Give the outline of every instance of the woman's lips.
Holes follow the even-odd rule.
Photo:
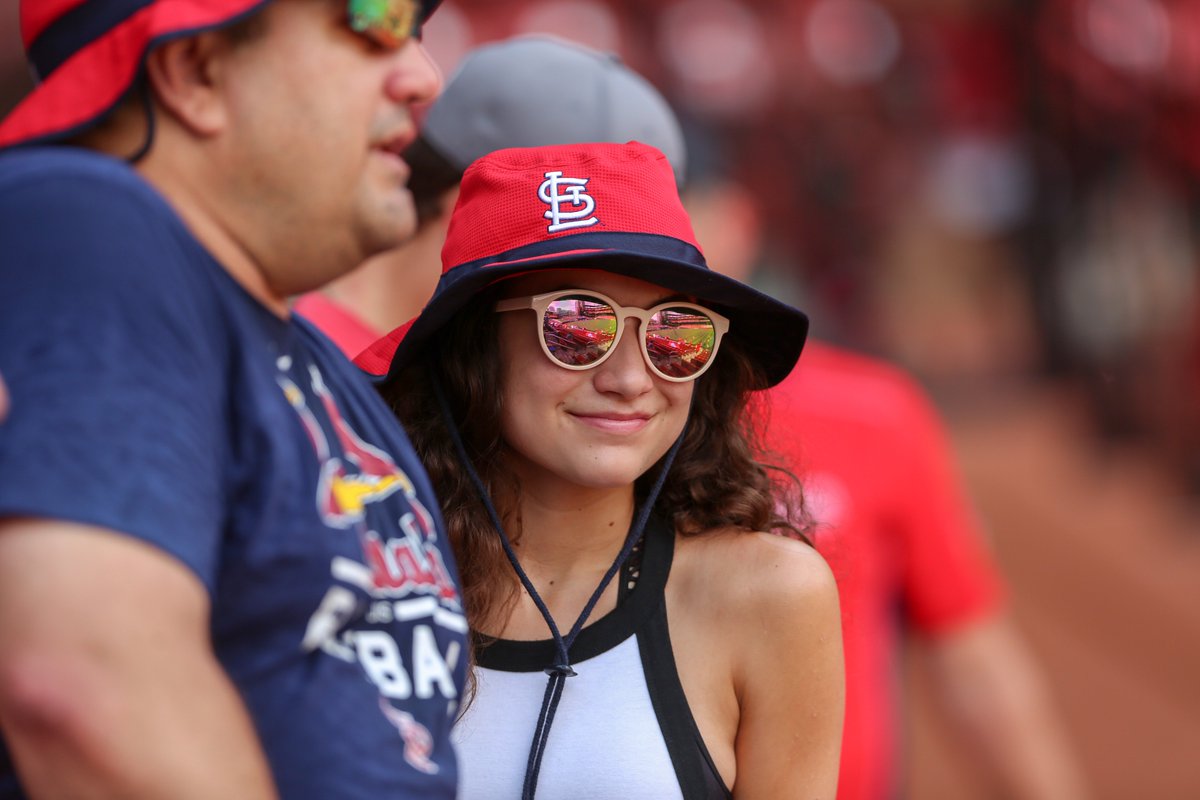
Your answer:
[[[624,434],[634,433],[644,428],[649,423],[650,415],[594,414],[573,413],[573,417],[583,424],[606,432]]]

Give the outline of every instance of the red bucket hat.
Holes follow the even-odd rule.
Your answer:
[[[625,144],[584,144],[498,150],[477,160],[465,172],[442,253],[443,273],[434,294],[419,316],[374,343],[356,358],[358,366],[385,383],[412,361],[433,335],[483,289],[504,279],[544,269],[566,268],[597,269],[644,280],[690,296],[730,318],[727,339],[735,340],[763,369],[771,386],[783,380],[795,365],[807,336],[808,320],[804,313],[708,267],[679,198],[672,168],[660,151],[635,141]]]
[[[147,51],[167,40],[227,26],[253,14],[272,0],[20,0],[21,31],[28,62],[39,84],[0,124],[0,148],[23,144],[60,140],[81,133],[101,120],[127,94],[140,70]],[[438,2],[426,0],[422,5],[426,19]]]

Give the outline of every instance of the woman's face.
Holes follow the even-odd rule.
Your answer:
[[[579,487],[599,489],[627,487],[661,458],[683,431],[695,382],[680,383],[663,380],[650,371],[642,355],[636,318],[627,318],[625,331],[611,356],[593,369],[574,371],[555,365],[540,347],[535,310],[499,313],[498,332],[501,363],[502,434],[510,450],[510,461],[525,491]],[[508,282],[501,298],[519,297],[563,289],[584,289],[602,293],[621,305],[648,308],[678,294],[653,284],[598,270],[550,270]]]

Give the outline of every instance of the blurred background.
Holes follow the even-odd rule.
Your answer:
[[[1096,798],[1200,798],[1200,159],[1200,2],[1192,0],[448,0],[427,28],[426,45],[447,75],[467,49],[521,32],[551,32],[616,53],[665,92],[688,125],[692,185],[734,181],[760,221],[753,282],[810,310],[819,336],[884,357],[911,370],[929,389],[949,423],[961,465],[1012,589],[1014,615],[1043,666]],[[909,677],[906,785],[912,798],[993,797],[982,775],[956,753],[924,700],[927,687]],[[0,0],[0,112],[28,91],[14,0]]]

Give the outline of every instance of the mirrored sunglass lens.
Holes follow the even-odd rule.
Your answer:
[[[351,29],[366,36],[381,45],[391,48],[398,48],[416,33],[420,12],[420,6],[417,0],[348,0],[348,10]]]
[[[560,298],[550,303],[542,318],[544,341],[553,358],[563,364],[571,366],[584,366],[595,362],[608,351],[616,337],[618,329],[618,320],[612,307],[597,298],[581,295]]]
[[[683,378],[695,375],[707,365],[713,354],[716,343],[716,330],[713,321],[707,316],[694,309],[680,307],[662,309],[652,316],[646,330],[646,346],[651,361],[658,370],[669,377]]]

